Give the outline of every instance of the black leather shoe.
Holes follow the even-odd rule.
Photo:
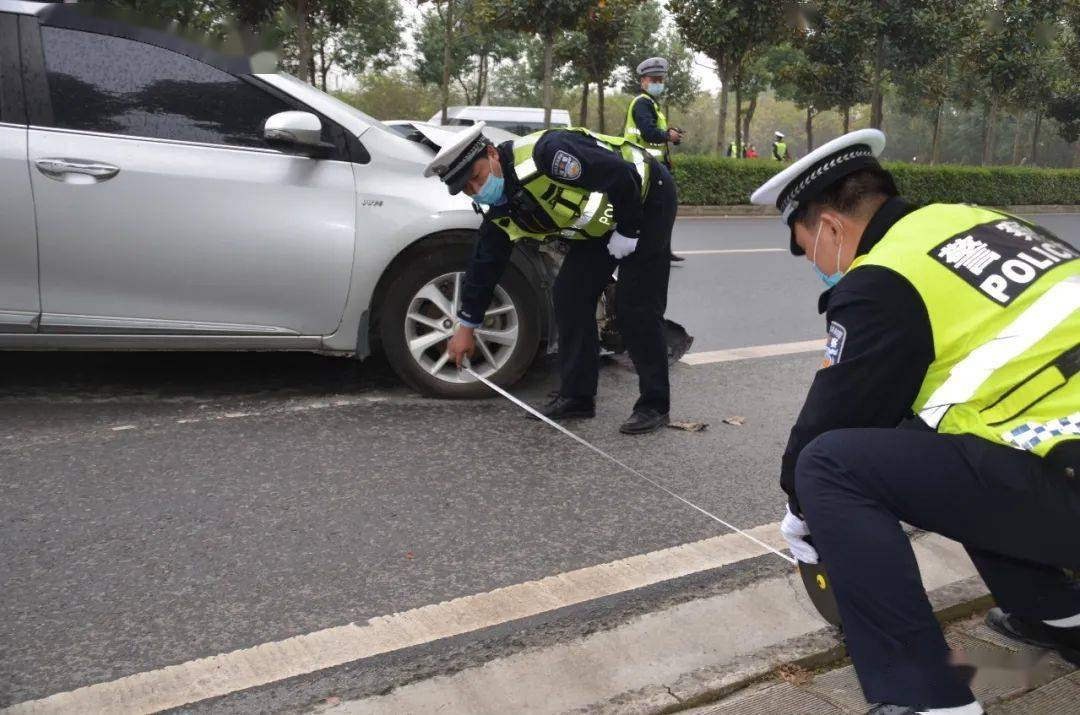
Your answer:
[[[985,620],[988,627],[1007,638],[1044,649],[1057,651],[1062,657],[1075,665],[1080,665],[1080,628],[1055,628],[1038,621],[1007,613],[999,608],[993,608],[987,614]]]
[[[595,404],[592,398],[568,397],[557,395],[543,407],[537,408],[537,411],[552,420],[595,418]],[[528,414],[529,419],[537,420],[535,416]]]
[[[633,435],[651,433],[669,424],[669,417],[667,413],[662,414],[650,408],[643,408],[639,409],[635,409],[630,418],[620,426],[620,432]]]
[[[673,262],[681,262],[685,260],[685,257],[677,255],[678,254],[672,253],[671,253],[670,257],[670,261]]]

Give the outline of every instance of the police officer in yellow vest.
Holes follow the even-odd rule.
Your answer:
[[[625,138],[643,147],[670,170],[672,165],[670,158],[670,143],[679,144],[683,135],[678,129],[668,127],[667,119],[658,101],[665,91],[665,81],[668,70],[668,61],[663,58],[655,57],[644,60],[637,67],[642,93],[632,101],[628,107],[624,131]]]
[[[475,329],[482,325],[494,290],[509,261],[515,240],[540,240],[557,234],[572,240],[553,289],[559,348],[561,385],[558,396],[540,410],[552,419],[594,418],[599,364],[599,342],[595,313],[599,297],[617,266],[616,311],[619,327],[639,377],[640,396],[621,431],[630,435],[652,432],[668,424],[670,395],[666,343],[662,332],[670,269],[668,258],[676,208],[675,185],[668,170],[645,151],[625,139],[576,128],[541,131],[494,147],[482,134],[482,121],[442,149],[428,166],[425,175],[438,175],[453,195],[463,191],[485,210],[478,242],[464,278],[458,328],[448,346],[449,356],[457,362],[476,351]]]
[[[675,128],[669,128],[666,117],[658,101],[665,89],[665,81],[669,66],[666,59],[657,57],[644,60],[637,67],[642,93],[632,101],[628,107],[623,134],[625,138],[644,148],[657,159],[670,171],[672,167],[670,152],[670,144],[679,144],[683,136],[682,132]],[[672,252],[670,261],[680,262],[686,259]]]
[[[972,205],[910,205],[899,196],[892,176],[877,163],[886,137],[873,129],[850,133],[812,152],[765,183],[751,197],[753,204],[776,205],[790,229],[791,252],[806,257],[828,287],[818,304],[826,316],[827,339],[823,368],[816,374],[783,456],[781,482],[790,502],[780,529],[801,562],[824,564],[832,580],[847,643],[864,693],[879,715],[947,712],[951,715],[976,715],[983,712],[969,688],[970,669],[955,667],[922,586],[903,522],[962,542],[1000,607],[988,614],[987,624],[1007,637],[1053,649],[1080,665],[1080,590],[1061,569],[1080,569],[1080,282],[1080,250],[1024,219]]]
[[[774,134],[774,140],[772,144],[772,156],[774,160],[783,162],[790,161],[791,157],[789,151],[788,146],[785,140],[785,135],[777,130]]]

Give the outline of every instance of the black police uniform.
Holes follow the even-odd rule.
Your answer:
[[[635,252],[618,262],[607,252],[607,239],[573,239],[554,285],[555,316],[559,335],[561,383],[560,394],[567,398],[595,398],[599,368],[599,341],[595,315],[596,304],[617,265],[619,270],[616,294],[616,312],[619,328],[639,377],[640,397],[634,408],[650,408],[661,414],[669,413],[670,395],[666,345],[663,332],[663,316],[666,309],[671,235],[677,209],[674,184],[669,171],[649,156],[651,185],[644,203],[640,195],[641,181],[636,169],[618,154],[597,145],[596,140],[579,132],[552,129],[537,141],[534,156],[538,169],[550,177],[608,195],[619,233],[639,240]],[[513,245],[506,233],[491,220],[511,213],[510,202],[491,207],[482,224],[479,239],[465,275],[459,318],[470,323],[481,322],[496,285],[510,257]],[[512,196],[521,188],[514,171],[512,141],[498,146],[505,182],[504,198]],[[551,172],[557,152],[565,152],[580,161],[581,173],[573,180]]]
[[[668,131],[660,129],[658,125],[658,116],[653,102],[645,97],[639,96],[634,102],[632,113],[635,123],[641,134],[643,140],[652,144],[668,144],[670,137]],[[665,151],[661,162],[670,170],[671,166],[669,153]]]
[[[1080,590],[1060,569],[1080,567],[1080,481],[1068,475],[1080,472],[1080,441],[1064,442],[1044,458],[967,435],[943,435],[930,430],[910,412],[934,352],[930,321],[914,288],[903,278],[884,267],[864,266],[821,296],[818,309],[826,314],[830,337],[825,368],[817,373],[783,456],[781,485],[791,498],[792,512],[805,514],[814,543],[832,580],[848,645],[868,701],[929,707],[959,707],[974,699],[960,671],[947,665],[948,649],[923,589],[914,555],[900,521],[962,542],[1001,608],[1033,620],[1058,619],[1080,614]],[[867,253],[898,220],[915,208],[894,197],[874,215],[861,240],[857,254]]]

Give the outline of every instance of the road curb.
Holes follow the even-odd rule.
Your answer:
[[[837,629],[824,628],[819,631],[787,641],[736,661],[686,674],[671,686],[652,686],[623,694],[604,702],[576,711],[580,715],[668,715],[715,703],[765,679],[775,677],[778,668],[783,665],[793,665],[809,670],[819,669],[839,662],[847,656],[846,648]],[[978,575],[944,585],[927,593],[939,622],[945,623],[961,619],[992,606],[992,599]]]
[[[723,218],[779,216],[779,212],[772,206],[740,205],[699,206],[692,205],[679,205],[677,214],[678,218],[708,217]],[[1063,214],[1080,213],[1080,205],[1017,205],[1013,206],[997,207],[1010,213],[1022,214]]]

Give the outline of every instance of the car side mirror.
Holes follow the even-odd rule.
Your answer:
[[[264,125],[264,138],[271,147],[282,151],[301,154],[317,158],[329,156],[335,145],[321,141],[322,127],[320,119],[313,113],[301,111],[286,111],[269,116]]]

